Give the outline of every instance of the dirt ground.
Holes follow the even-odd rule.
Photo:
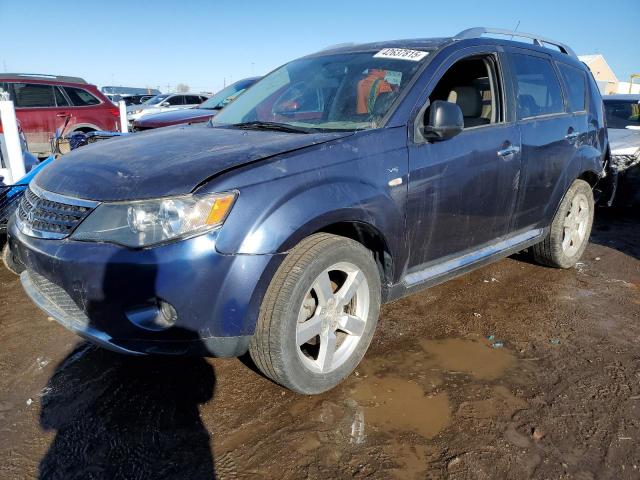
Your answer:
[[[49,319],[28,301],[16,278],[0,267],[0,478],[111,479],[234,478],[429,478],[476,479],[495,478],[640,479],[640,215],[630,212],[616,213],[600,210],[591,243],[578,267],[564,272],[534,265],[525,254],[517,255],[427,291],[385,306],[374,342],[358,370],[333,391],[314,397],[299,396],[267,381],[237,359],[128,358],[90,346]]]

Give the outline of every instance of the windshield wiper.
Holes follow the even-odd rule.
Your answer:
[[[248,122],[243,122],[230,125],[235,128],[246,129],[269,130],[279,131],[293,133],[300,133],[305,134],[310,133],[310,130],[305,128],[292,126],[291,125],[273,122],[255,121]]]

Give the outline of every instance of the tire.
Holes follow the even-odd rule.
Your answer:
[[[255,333],[251,342],[249,352],[256,366],[270,379],[294,391],[304,394],[317,394],[333,388],[353,371],[362,359],[371,341],[378,321],[381,299],[381,285],[380,274],[371,252],[354,240],[334,235],[322,233],[308,237],[292,249],[278,269],[268,288],[260,310]]]
[[[11,251],[7,242],[2,249],[2,260],[4,265],[8,270],[14,274],[19,276],[26,268],[20,263],[16,261]]]
[[[554,217],[549,231],[544,240],[532,247],[533,256],[536,261],[543,265],[558,268],[571,268],[576,264],[583,254],[588,244],[594,217],[594,201],[592,189],[588,183],[582,180],[575,180],[566,193]]]

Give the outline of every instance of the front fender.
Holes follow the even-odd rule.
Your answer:
[[[262,254],[282,253],[289,250],[303,238],[328,226],[340,222],[354,222],[367,224],[381,235],[392,255],[404,255],[405,209],[407,192],[408,162],[406,143],[406,128],[368,131],[302,151],[278,157],[233,171],[206,186],[212,191],[238,190],[239,196],[218,237],[217,247],[221,253]]]
[[[222,253],[260,254],[287,252],[304,238],[330,225],[341,222],[355,222],[369,225],[382,234],[393,256],[394,241],[389,241],[388,237],[394,237],[393,232],[402,232],[404,228],[404,213],[400,205],[374,185],[347,178],[328,178],[310,184],[304,185],[284,195],[261,214],[247,230],[238,248],[234,247],[231,237],[221,235],[217,247]]]

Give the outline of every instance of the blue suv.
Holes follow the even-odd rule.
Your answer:
[[[364,356],[376,328],[381,304],[433,285],[529,247],[537,262],[566,269],[578,262],[588,242],[594,213],[594,187],[603,174],[609,151],[601,97],[592,76],[567,45],[532,35],[476,27],[450,38],[405,40],[336,47],[295,60],[268,74],[206,124],[164,128],[88,146],[61,158],[36,175],[9,226],[9,240],[13,258],[25,267],[20,280],[31,299],[58,322],[97,344],[122,353],[239,356],[247,352],[265,375],[294,391],[310,394],[328,390],[350,374]],[[495,37],[517,35],[525,42]]]

